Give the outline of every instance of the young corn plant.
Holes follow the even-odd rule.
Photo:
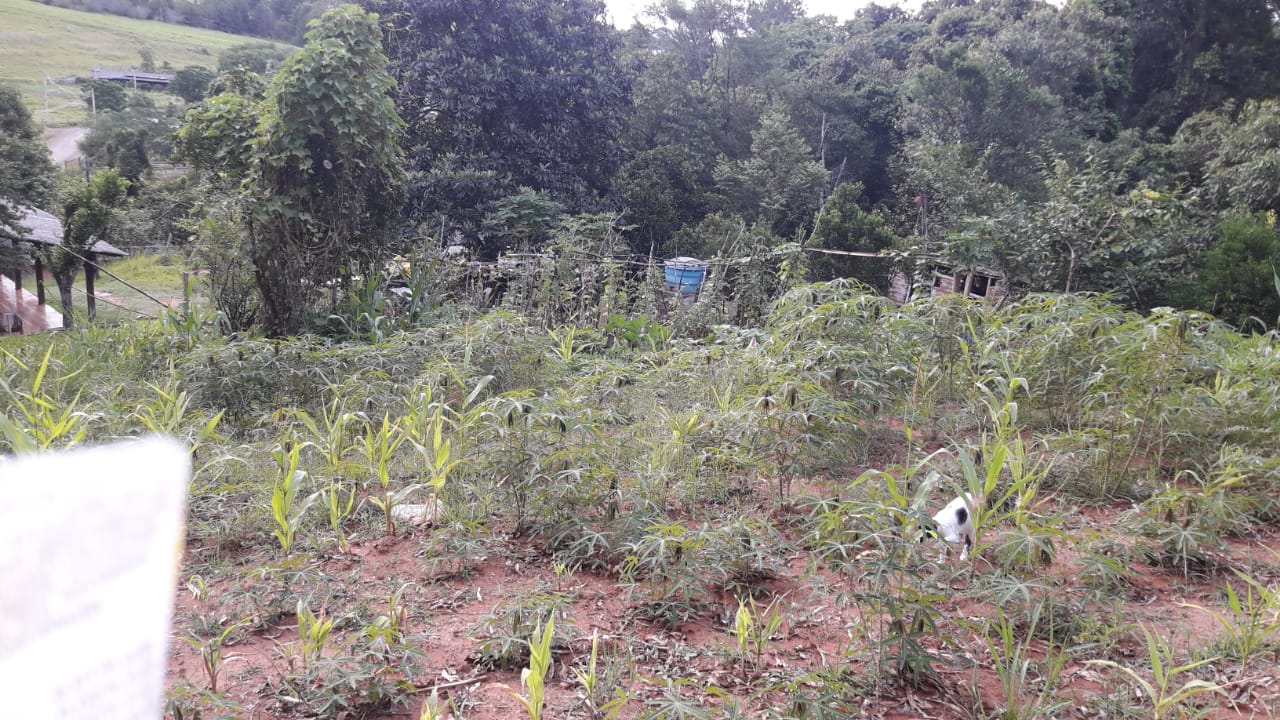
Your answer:
[[[423,702],[419,714],[419,720],[445,720],[450,705],[445,703],[440,699],[438,689],[433,688],[429,696]]]
[[[148,384],[154,394],[154,402],[139,405],[132,415],[149,430],[154,433],[182,438],[192,450],[193,456],[200,447],[215,437],[216,429],[223,417],[223,411],[202,422],[195,430],[188,429],[191,399],[190,395],[179,387],[177,377],[171,369],[169,378],[165,385]]]
[[[1021,630],[997,607],[997,618],[985,628],[984,640],[992,659],[992,666],[999,679],[1004,706],[998,716],[1000,720],[1031,720],[1059,715],[1068,702],[1055,698],[1055,692],[1068,658],[1079,649],[1063,650],[1055,643],[1051,629],[1044,660],[1036,663],[1029,654],[1031,638],[1035,636],[1040,617],[1039,608],[1032,614],[1028,628]],[[975,668],[971,691],[977,698],[980,679]],[[1039,691],[1032,691],[1036,680],[1032,674],[1036,667],[1041,669]]]
[[[782,625],[783,617],[779,600],[776,598],[763,609],[759,607],[753,597],[746,600],[740,599],[731,632],[736,641],[739,655],[743,660],[750,658],[752,667],[759,670],[764,650]]]
[[[317,494],[327,511],[330,526],[337,538],[341,552],[349,551],[349,544],[343,529],[344,523],[354,509],[357,493],[356,484],[347,482],[343,479],[352,466],[347,457],[356,447],[351,436],[351,426],[364,417],[360,414],[345,411],[339,388],[331,388],[332,398],[317,418],[303,410],[297,410],[293,412],[311,436],[310,445],[319,453],[326,484]]]
[[[529,666],[521,671],[521,682],[526,694],[521,695],[507,688],[508,692],[520,702],[530,720],[541,720],[543,711],[545,690],[545,680],[551,664],[551,647],[554,631],[554,616],[549,616],[545,628],[540,627],[534,630],[533,638],[529,641],[530,659]]]
[[[313,494],[300,500],[301,487],[307,476],[306,472],[299,469],[299,460],[300,450],[306,445],[289,441],[283,446],[277,445],[271,453],[276,462],[279,472],[273,486],[270,504],[272,515],[277,527],[273,534],[279,542],[283,554],[288,555],[293,547],[298,526],[315,497]]]
[[[601,679],[597,671],[598,659],[598,647],[599,635],[598,630],[593,630],[592,637],[591,651],[586,671],[573,667],[573,672],[583,691],[583,697],[593,717],[599,716],[600,710],[597,696],[601,686]]]
[[[407,609],[402,601],[404,594],[410,585],[405,583],[390,596],[386,612],[378,616],[363,628],[363,634],[369,641],[372,648],[376,650],[385,652],[402,645],[405,638],[405,627],[407,620]]]
[[[424,457],[430,478],[426,484],[433,492],[439,493],[445,485],[449,472],[460,463],[460,459],[452,459],[452,440],[443,438],[443,432],[446,421],[442,407],[437,406],[427,423],[427,430],[430,440],[430,445],[415,443]]]
[[[1204,606],[1190,603],[1179,603],[1184,606],[1197,609],[1211,616],[1225,631],[1224,645],[1231,656],[1240,662],[1239,672],[1243,674],[1251,661],[1268,649],[1275,649],[1276,644],[1272,637],[1280,628],[1280,594],[1244,573],[1232,569],[1245,584],[1245,592],[1242,597],[1230,582],[1225,583],[1225,593],[1229,615]]]
[[[380,495],[370,496],[370,501],[383,511],[386,525],[386,535],[392,535],[396,532],[392,513],[394,508],[410,496],[417,490],[417,486],[410,486],[396,490],[391,489],[391,462],[396,452],[406,437],[399,427],[391,423],[388,415],[384,414],[381,423],[371,422],[367,426],[362,447],[362,451],[375,475],[380,487]]]
[[[304,668],[322,657],[329,636],[335,621],[322,615],[318,617],[309,607],[305,600],[298,600],[296,611],[297,626],[300,643],[299,657]]]
[[[1187,708],[1186,704],[1193,698],[1206,693],[1218,694],[1231,701],[1222,685],[1199,679],[1190,679],[1175,687],[1174,684],[1177,678],[1217,659],[1209,658],[1181,665],[1174,665],[1174,649],[1166,640],[1153,634],[1144,626],[1140,626],[1145,637],[1151,669],[1151,678],[1150,682],[1135,670],[1110,660],[1086,660],[1087,664],[1111,667],[1123,672],[1133,684],[1143,692],[1151,704],[1152,720],[1174,717],[1185,717]]]
[[[200,652],[202,666],[209,682],[209,691],[214,694],[218,692],[217,688],[218,678],[226,661],[233,658],[224,658],[222,652],[228,640],[237,629],[252,622],[252,617],[246,617],[224,628],[215,636],[208,638],[203,638],[192,636],[183,638]]]

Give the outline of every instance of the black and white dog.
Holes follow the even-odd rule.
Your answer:
[[[975,497],[968,493],[954,499],[932,517],[936,527],[926,532],[926,535],[940,538],[947,543],[952,544],[964,543],[960,558],[964,562],[976,543],[976,532],[973,515],[983,502],[982,497]],[[944,558],[946,553],[944,547]]]

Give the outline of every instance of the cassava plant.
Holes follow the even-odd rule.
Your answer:
[[[1086,664],[1110,667],[1121,671],[1146,697],[1151,704],[1152,720],[1160,720],[1171,717],[1184,717],[1187,703],[1193,698],[1206,693],[1219,694],[1231,701],[1224,688],[1219,684],[1196,678],[1185,680],[1178,686],[1173,685],[1183,676],[1218,659],[1207,658],[1181,665],[1175,665],[1173,647],[1164,639],[1154,634],[1145,626],[1141,626],[1146,643],[1151,676],[1150,681],[1136,670],[1110,660],[1087,659]]]

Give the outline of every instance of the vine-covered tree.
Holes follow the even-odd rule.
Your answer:
[[[621,158],[617,137],[630,104],[630,81],[617,60],[618,35],[604,20],[604,5],[596,0],[506,0],[489,4],[459,0],[372,0],[370,6],[384,16],[400,114],[406,119],[413,182],[410,205],[420,216],[438,211],[475,218],[484,203],[512,193],[522,186],[552,193],[572,210],[582,209],[607,188]]]
[[[244,219],[258,287],[262,295],[265,329],[273,336],[294,334],[303,328],[311,294],[326,284],[343,287],[353,275],[375,266],[398,238],[397,220],[403,196],[404,173],[398,140],[402,126],[389,93],[393,83],[387,73],[377,16],[346,4],[324,14],[307,33],[307,44],[285,62],[261,101],[225,94],[211,98],[189,114],[179,142],[185,155],[197,166],[211,171],[226,186],[240,176]]]

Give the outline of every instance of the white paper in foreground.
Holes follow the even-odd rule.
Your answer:
[[[190,456],[177,442],[155,438],[89,449],[0,462],[0,718],[18,720],[144,720],[161,717],[174,588],[182,544],[185,501],[191,476]]]

